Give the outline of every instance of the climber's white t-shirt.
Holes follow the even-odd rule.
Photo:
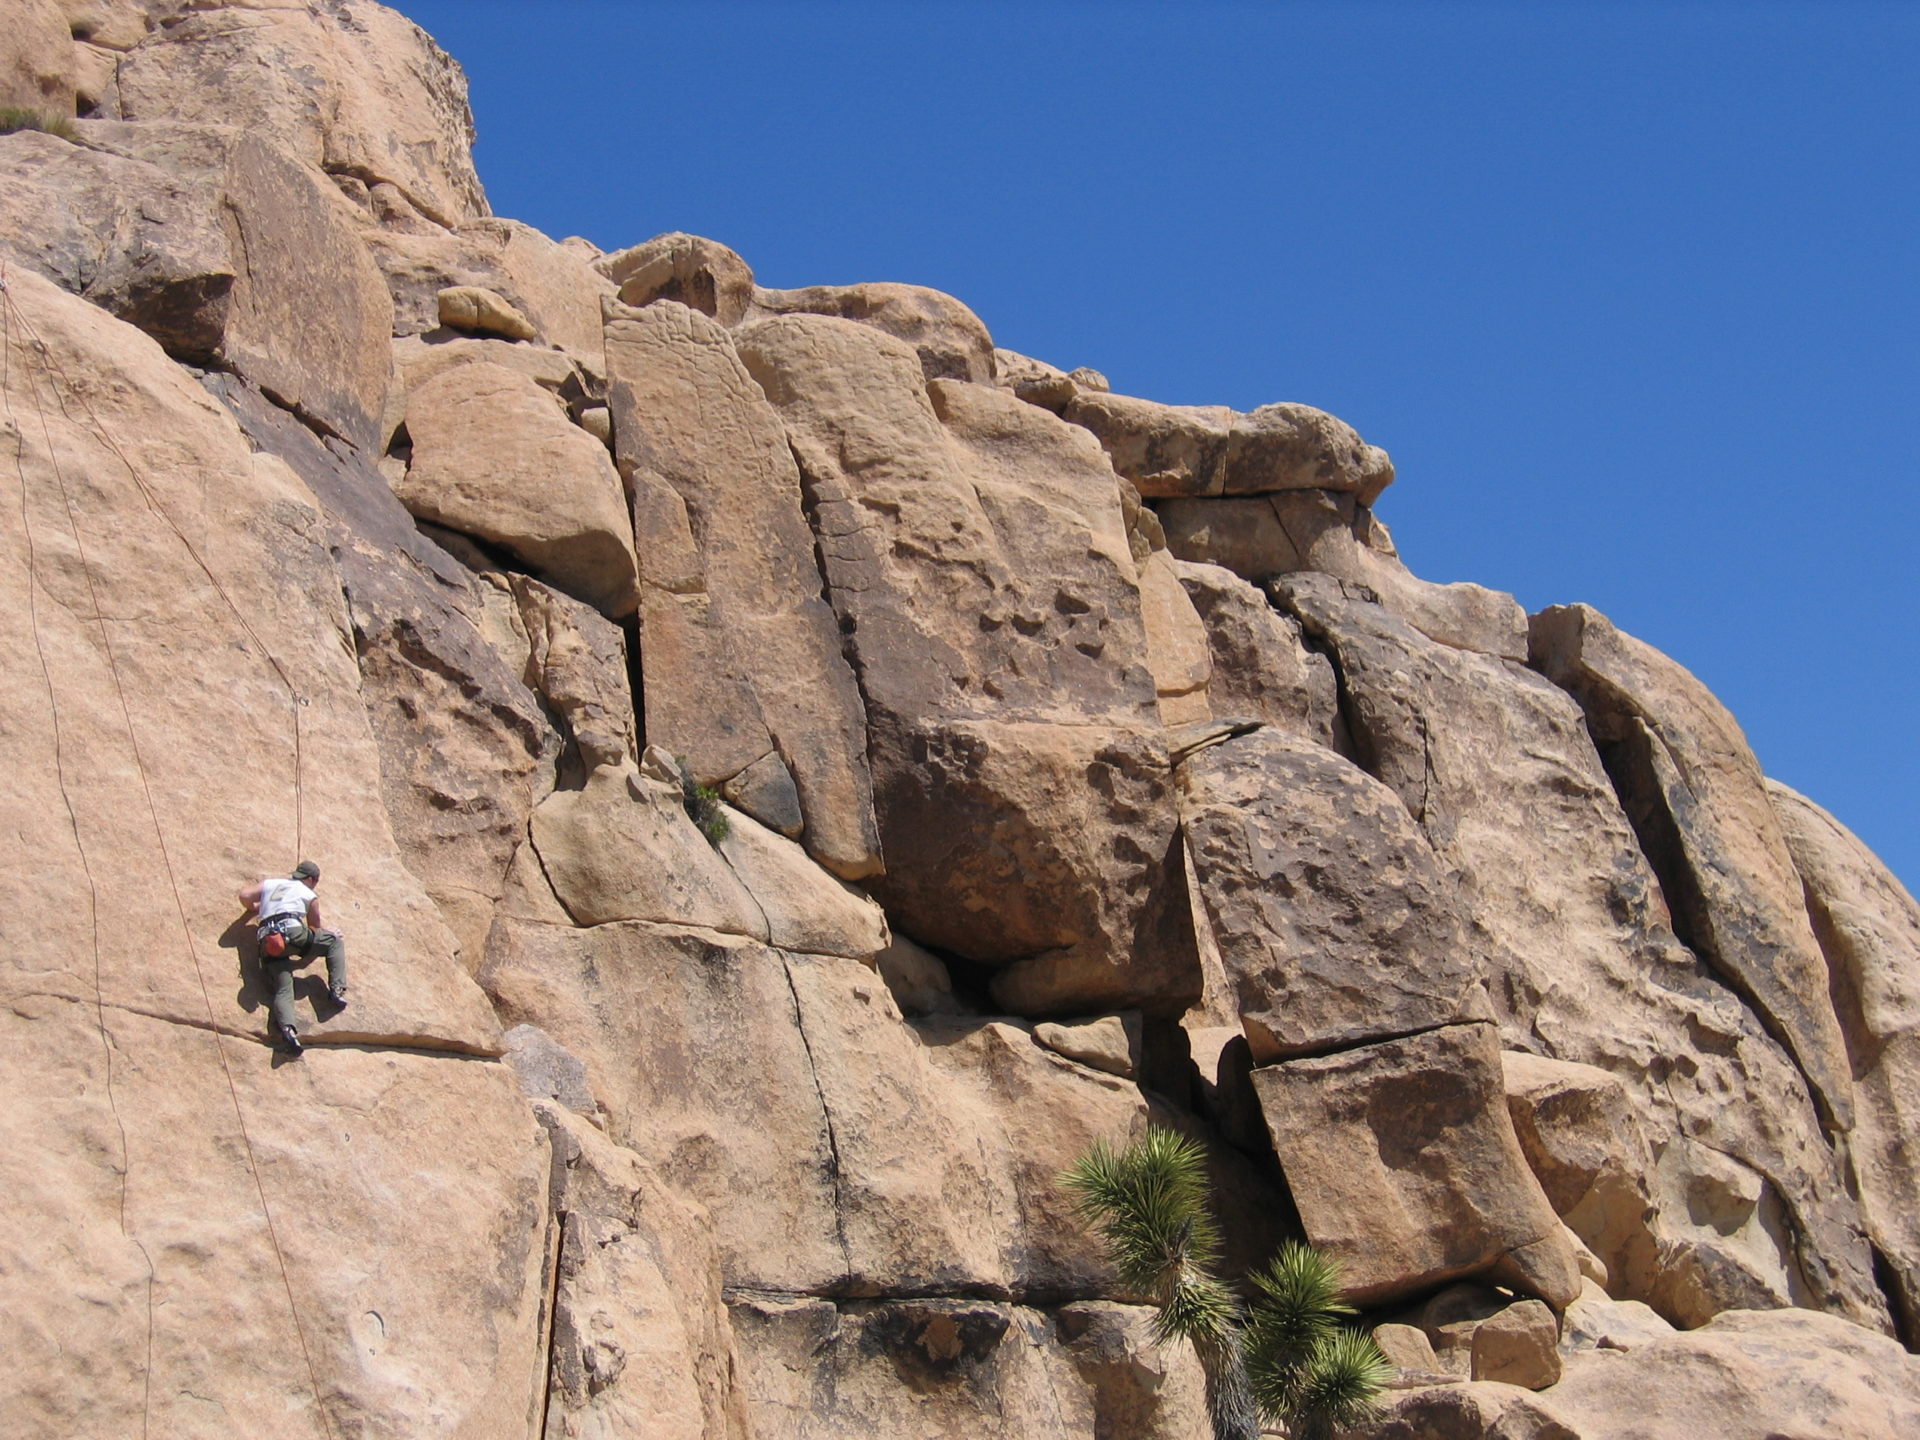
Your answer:
[[[308,904],[317,899],[317,893],[301,882],[293,879],[270,879],[263,879],[259,915],[261,923],[282,915],[291,915],[304,921]]]

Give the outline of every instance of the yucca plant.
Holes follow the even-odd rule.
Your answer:
[[[1214,1440],[1258,1440],[1258,1420],[1247,1381],[1241,1338],[1241,1311],[1235,1296],[1213,1273],[1221,1251],[1220,1235],[1206,1203],[1205,1153],[1197,1143],[1170,1130],[1152,1126],[1143,1138],[1120,1151],[1100,1141],[1062,1177],[1084,1219],[1102,1236],[1123,1285],[1149,1298],[1158,1308],[1154,1333],[1161,1344],[1176,1338],[1188,1340],[1201,1361]]]
[[[1308,1244],[1289,1241],[1252,1280],[1252,1304],[1245,1309],[1215,1271],[1222,1251],[1219,1232],[1206,1203],[1205,1152],[1197,1142],[1160,1127],[1150,1127],[1144,1137],[1120,1151],[1100,1141],[1062,1177],[1081,1215],[1102,1236],[1123,1285],[1149,1298],[1158,1308],[1154,1332],[1161,1343],[1180,1337],[1192,1344],[1202,1365],[1214,1440],[1257,1440],[1260,1418],[1286,1425],[1292,1440],[1322,1440],[1367,1418],[1391,1371],[1371,1338],[1344,1325],[1354,1310],[1340,1300],[1338,1265]]]
[[[1344,1324],[1356,1311],[1340,1299],[1339,1267],[1333,1259],[1304,1242],[1287,1241],[1264,1269],[1252,1276],[1253,1301],[1245,1329],[1246,1363],[1255,1400],[1264,1415],[1286,1419],[1293,1440],[1321,1440],[1368,1417],[1391,1371],[1372,1339]]]

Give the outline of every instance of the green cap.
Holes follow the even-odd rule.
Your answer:
[[[320,878],[320,870],[316,863],[309,860],[303,860],[295,866],[291,878],[303,881],[312,881]]]

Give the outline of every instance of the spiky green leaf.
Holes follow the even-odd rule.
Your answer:
[[[1358,1425],[1375,1414],[1378,1399],[1394,1371],[1369,1334],[1342,1327],[1318,1345],[1299,1374],[1290,1417],[1290,1429],[1297,1440],[1329,1440],[1336,1432]]]

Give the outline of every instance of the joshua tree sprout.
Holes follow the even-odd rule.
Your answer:
[[[1343,1324],[1355,1311],[1341,1301],[1337,1264],[1307,1244],[1289,1241],[1252,1280],[1252,1304],[1245,1308],[1217,1273],[1222,1241],[1206,1202],[1205,1152],[1197,1142],[1153,1126],[1142,1139],[1119,1151],[1100,1141],[1063,1177],[1082,1216],[1104,1239],[1123,1286],[1148,1297],[1158,1308],[1154,1331],[1161,1344],[1180,1337],[1192,1344],[1203,1368],[1214,1440],[1256,1440],[1260,1417],[1286,1425],[1293,1440],[1321,1440],[1368,1417],[1390,1371],[1371,1338]]]

